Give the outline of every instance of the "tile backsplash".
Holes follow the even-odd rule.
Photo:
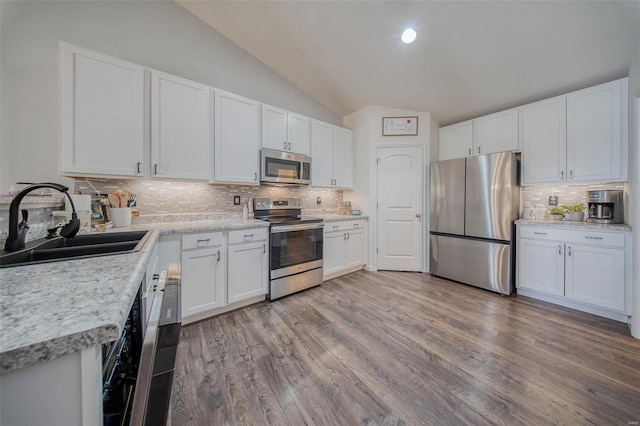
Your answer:
[[[95,194],[95,190],[103,194],[111,192],[119,188],[128,190],[137,195],[136,207],[141,215],[179,213],[210,213],[214,212],[241,213],[243,204],[250,198],[265,197],[275,198],[280,197],[297,197],[302,199],[304,209],[337,209],[339,203],[343,201],[343,191],[338,190],[307,187],[248,186],[234,185],[215,185],[197,182],[160,181],[150,180],[117,180],[76,178],[75,183],[75,192],[85,194]],[[240,196],[241,205],[233,205],[233,196]],[[317,197],[321,197],[321,205],[316,204]]]
[[[544,185],[526,186],[522,187],[522,204],[529,203],[534,207],[538,204],[542,204],[544,207],[548,207],[548,197],[553,195],[558,196],[558,205],[565,205],[581,202],[586,203],[586,192],[589,190],[624,190],[624,183],[619,183],[592,184],[578,185],[580,184],[565,185]]]

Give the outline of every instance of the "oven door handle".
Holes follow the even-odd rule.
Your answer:
[[[281,233],[295,231],[315,229],[320,229],[324,227],[324,223],[315,223],[311,224],[289,225],[271,227],[271,233]]]

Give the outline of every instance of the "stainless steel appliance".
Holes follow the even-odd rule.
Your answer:
[[[148,323],[144,326],[145,322],[142,304],[143,285],[141,285],[119,340],[103,346],[103,422],[104,426],[119,425],[165,425],[167,420],[177,348],[181,324],[181,292],[180,263],[171,263],[167,271],[161,273],[156,288]]]
[[[623,207],[623,190],[593,190],[587,192],[588,214],[587,222],[607,224],[616,224],[624,222]]]
[[[155,293],[143,341],[129,425],[133,426],[152,425],[165,425],[168,417],[175,362],[181,327],[181,270],[180,263],[170,263],[166,271],[161,272]]]
[[[302,201],[298,198],[271,199],[267,198],[255,198],[254,203],[254,218],[270,222],[270,235],[269,239],[270,249],[269,293],[268,298],[272,300],[321,284],[323,279],[323,239],[324,225],[322,219],[302,217]]]
[[[280,185],[306,185],[310,184],[311,162],[311,157],[306,155],[268,149],[261,149],[261,183]]]
[[[515,250],[514,237],[514,220],[518,219],[520,191],[518,184],[518,161],[513,153],[493,154],[435,162],[431,162],[430,205],[430,273],[434,275],[508,295],[513,291]]]

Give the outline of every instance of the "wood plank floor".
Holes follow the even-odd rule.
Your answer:
[[[362,271],[326,282],[322,286],[273,302],[264,302],[182,328],[171,405],[171,425],[379,425],[424,424],[585,425],[627,425],[640,423],[640,340],[632,339],[625,324],[522,297],[507,297],[418,273],[374,272]]]

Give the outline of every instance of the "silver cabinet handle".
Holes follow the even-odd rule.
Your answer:
[[[561,179],[564,179],[564,170],[563,170],[559,173],[561,173]]]
[[[267,253],[266,252],[266,246],[267,245],[263,244],[263,254]]]
[[[470,156],[471,154],[472,156],[472,148],[469,148],[468,152]]]
[[[333,230],[335,230],[339,229],[339,225],[334,225],[333,228]]]
[[[158,173],[158,165],[156,164],[154,164],[154,174],[157,175]]]
[[[246,239],[249,238],[253,238],[254,234],[244,234],[244,238]]]
[[[603,240],[603,238],[601,237],[595,237],[589,236],[585,236],[586,239],[593,240]]]
[[[479,155],[481,152],[481,148],[479,145],[478,150]]]
[[[287,142],[285,142],[287,141],[283,142],[283,150],[286,150],[287,148]]]
[[[350,233],[347,233],[347,240],[350,239]]]
[[[141,162],[137,162],[137,173],[141,173]]]
[[[422,214],[421,213],[417,213],[416,216],[416,218],[422,218]]]
[[[562,253],[562,246],[560,245],[558,245],[558,254],[561,255]]]
[[[359,226],[359,224],[358,223],[354,223],[353,226],[354,228],[358,228]]]
[[[545,232],[538,232],[534,231],[534,235],[541,235],[545,236],[548,234]]]
[[[571,179],[572,181],[573,177],[573,170],[569,170],[569,179]]]
[[[257,181],[257,172],[254,172],[254,181]]]
[[[568,255],[571,256],[572,254],[571,246],[569,246],[568,249]]]
[[[343,235],[343,240],[346,240],[347,239],[347,235],[345,232]]]
[[[207,239],[198,239],[197,241],[198,243],[203,242],[209,242],[210,240],[210,238],[205,238]]]
[[[221,259],[221,254],[219,250],[217,252],[217,261],[220,261]]]
[[[289,141],[288,146],[288,150],[291,150],[291,144]]]

